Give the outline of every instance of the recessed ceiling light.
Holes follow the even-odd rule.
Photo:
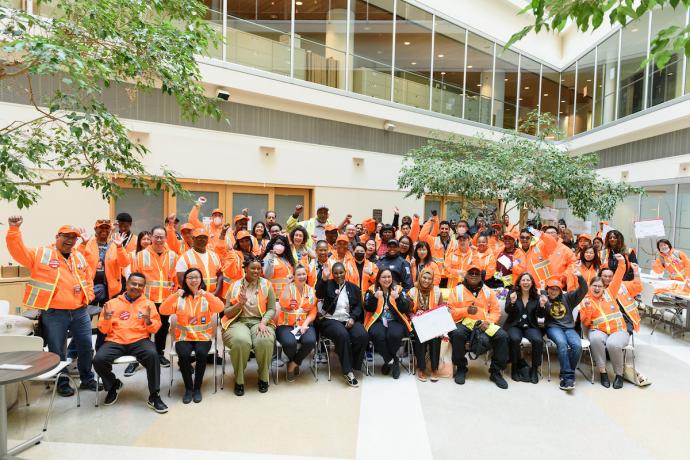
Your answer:
[[[566,100],[561,100],[561,103],[566,103]]]
[[[531,88],[529,86],[525,86],[524,89],[524,90],[528,90]]]
[[[443,71],[442,70],[441,75],[446,75],[446,73],[447,72]]]
[[[588,82],[589,82],[593,81],[590,79],[585,80]]]
[[[629,30],[634,33],[634,32],[638,32],[640,30],[637,28],[633,28]]]
[[[470,69],[474,67],[472,65],[468,65],[467,68]]]
[[[446,56],[443,54],[438,54],[438,58],[443,58]]]
[[[548,97],[550,95],[548,93],[544,93],[543,95],[544,97]]]
[[[414,62],[411,62],[411,65],[415,65],[418,63]]]
[[[404,45],[409,45],[412,43],[408,41],[406,41],[405,40]]]
[[[303,2],[301,1],[296,1],[295,5],[296,4],[298,6],[302,6],[303,4]]]

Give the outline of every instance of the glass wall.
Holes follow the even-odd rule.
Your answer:
[[[364,0],[351,0],[354,5],[354,23],[350,26],[353,30],[351,39],[353,51],[351,78],[353,92],[387,100],[391,100],[391,72],[392,60],[394,0],[377,0],[372,2]]]
[[[678,194],[676,210],[676,225],[674,237],[672,241],[675,247],[683,251],[687,254],[690,254],[690,184],[685,183],[678,186]]]
[[[638,20],[631,23],[622,30],[620,61],[620,72],[618,112],[618,119],[644,109],[645,69],[640,66],[647,56],[648,40],[648,29],[649,13]]]
[[[675,211],[675,185],[660,185],[656,186],[645,187],[646,195],[641,197],[640,206],[640,215],[639,220],[663,219],[665,231],[667,239],[672,240],[672,231],[673,219]],[[648,270],[650,268],[656,253],[656,238],[646,238],[639,241],[638,260],[641,267]]]
[[[592,50],[578,61],[578,72],[576,98],[575,134],[577,134],[591,129],[593,120],[592,116],[594,91],[595,56],[596,50]]]
[[[555,121],[557,121],[559,117],[559,99],[560,77],[560,72],[544,66],[542,71],[541,88],[541,113],[550,113]]]
[[[491,108],[494,43],[469,31],[467,52],[465,106],[464,118],[474,121],[486,124],[491,124]]]
[[[520,89],[518,103],[518,108],[519,112],[517,126],[519,130],[522,124],[526,119],[529,113],[539,108],[539,103],[540,99],[539,92],[541,64],[528,58],[523,55],[520,61]],[[527,134],[536,134],[534,127]]]
[[[299,79],[337,88],[345,89],[346,58],[347,40],[347,0],[333,0],[326,2],[297,1],[295,7],[294,77]]]
[[[516,129],[516,120],[518,89],[519,67],[519,55],[513,51],[504,49],[502,46],[497,46],[496,51],[493,94],[494,99],[493,104],[492,125],[506,129]]]
[[[573,135],[574,129],[574,113],[576,77],[576,65],[573,64],[561,73],[559,116],[559,126],[562,132],[562,136],[569,137]]]
[[[664,68],[658,69],[654,63],[650,63],[648,89],[648,101],[647,106],[650,107],[681,96],[683,89],[682,75],[683,57],[683,53],[674,53],[669,61]],[[685,26],[686,17],[670,7],[665,9],[654,10],[652,16],[651,37],[655,37],[660,31],[668,27],[675,26],[681,28]]]
[[[604,42],[597,46],[597,53],[596,88],[593,126],[596,127],[615,120],[616,94],[617,80],[620,32],[617,32],[605,40]]]
[[[435,27],[434,50],[434,66],[432,100],[432,110],[438,112],[457,117],[462,117],[465,68],[465,48],[466,30],[447,21],[437,17]]]
[[[396,21],[395,56],[394,101],[419,108],[429,109],[432,38],[433,18],[432,14],[399,0],[397,0]]]

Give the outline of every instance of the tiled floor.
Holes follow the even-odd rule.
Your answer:
[[[647,328],[636,336],[638,368],[654,382],[651,386],[641,389],[629,384],[619,391],[589,384],[579,373],[577,387],[571,395],[557,389],[557,360],[552,363],[554,377],[550,383],[544,378],[538,385],[511,382],[508,391],[500,390],[490,382],[484,360],[472,361],[467,383],[461,387],[448,380],[422,383],[405,374],[397,381],[379,374],[363,379],[361,389],[347,388],[335,368],[333,381],[328,382],[324,371],[317,383],[305,368],[297,383],[273,385],[265,396],[256,390],[256,374],[250,370],[246,395],[239,399],[232,394],[232,376],[226,378],[226,389],[213,395],[212,373],[207,372],[203,403],[184,406],[181,402],[181,380],[177,374],[172,398],[167,398],[167,369],[163,373],[162,393],[170,408],[169,414],[157,415],[145,405],[146,383],[144,370],[124,380],[125,386],[115,406],[94,408],[94,393],[82,392],[82,407],[77,409],[75,398],[58,398],[45,441],[19,456],[28,459],[69,459],[110,460],[207,458],[220,459],[328,458],[387,459],[556,458],[560,460],[591,458],[688,458],[687,412],[690,408],[690,345],[682,339],[673,339],[659,330],[651,337]],[[9,413],[9,436],[11,445],[40,431],[50,394],[40,385],[31,386],[31,407],[23,407],[23,400]],[[581,367],[589,372],[588,364]]]

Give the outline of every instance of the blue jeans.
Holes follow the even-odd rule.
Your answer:
[[[41,318],[44,336],[49,351],[60,356],[60,360],[65,360],[66,342],[68,331],[72,333],[72,342],[75,343],[78,359],[78,366],[81,382],[86,383],[94,380],[94,374],[91,368],[92,366],[93,354],[91,338],[91,322],[85,306],[74,310],[50,309],[43,312]]]
[[[575,380],[575,371],[579,362],[582,353],[581,338],[577,331],[573,329],[564,329],[560,327],[554,326],[546,329],[547,336],[556,344],[560,366],[560,379]]]

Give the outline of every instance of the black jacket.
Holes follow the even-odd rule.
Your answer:
[[[538,319],[540,317],[544,318],[544,309],[539,308],[539,297],[529,299],[526,308],[523,302],[522,297],[519,293],[516,303],[511,303],[510,296],[506,299],[505,310],[508,315],[503,327],[505,329],[518,325],[523,314],[527,314],[527,321],[530,327],[535,328],[539,328]]]
[[[404,291],[401,291],[399,296],[396,300],[396,306],[400,314],[405,314],[409,311],[411,306],[410,301]],[[369,289],[365,296],[364,308],[368,312],[374,313],[376,311],[378,304],[378,298]],[[400,317],[396,311],[390,308],[394,315]],[[402,321],[402,317],[398,319]]]
[[[317,298],[323,300],[323,311],[328,314],[334,314],[338,296],[335,291],[339,289],[338,283],[331,279],[324,282],[319,276],[315,286],[315,293]],[[345,288],[347,292],[350,309],[350,317],[356,321],[361,321],[363,316],[361,292],[357,286],[349,282],[345,282]]]
[[[401,285],[404,291],[407,291],[412,288],[413,284],[411,274],[410,264],[403,258],[400,255],[393,258],[386,255],[378,259],[377,266],[379,270],[390,269],[392,273],[394,281]]]

